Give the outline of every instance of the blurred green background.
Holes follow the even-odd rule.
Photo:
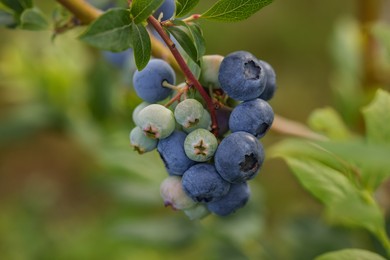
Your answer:
[[[246,207],[226,219],[211,215],[200,221],[191,221],[182,213],[165,208],[159,194],[159,185],[167,175],[156,152],[140,156],[129,147],[128,133],[133,126],[131,118],[132,109],[142,101],[132,91],[130,67],[119,69],[108,62],[101,52],[82,43],[77,38],[84,28],[79,28],[60,35],[52,42],[52,31],[33,32],[0,28],[0,259],[256,259],[310,259],[324,252],[350,247],[356,247],[382,253],[379,244],[365,231],[329,226],[322,217],[322,207],[302,189],[281,160],[267,160],[259,176],[249,183],[253,194]],[[276,1],[246,21],[235,23],[201,22],[207,45],[207,54],[226,54],[238,50],[246,50],[271,63],[277,72],[278,91],[271,103],[276,113],[304,123],[313,109],[336,104],[332,89],[332,80],[336,66],[330,54],[334,33],[358,14],[357,1],[345,0],[315,1],[311,0],[289,1]],[[271,132],[263,139],[266,149],[284,137]],[[55,6],[53,2],[36,1],[48,16]],[[216,1],[202,1],[197,8],[198,12],[205,10]],[[388,1],[382,1],[388,6],[383,8],[382,21],[389,19]]]

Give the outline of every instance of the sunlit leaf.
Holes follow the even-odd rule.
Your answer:
[[[199,0],[176,0],[176,17],[181,17],[187,14],[188,13],[198,4]]]
[[[188,54],[191,59],[196,62],[198,61],[197,56],[197,50],[194,41],[193,41],[190,33],[189,32],[188,28],[181,26],[172,26],[167,28],[168,32],[173,35],[176,40],[177,40],[184,51]]]
[[[136,24],[140,23],[144,21],[162,4],[164,0],[133,0],[132,3],[131,8],[131,12],[133,19]]]
[[[368,106],[363,109],[363,113],[365,121],[366,126],[367,138],[369,142],[374,143],[385,143],[390,144],[390,93],[383,90],[379,89],[376,94],[374,99]]]
[[[375,253],[368,251],[360,249],[346,249],[337,251],[331,252],[329,252],[315,258],[314,260],[353,260],[351,259],[360,260],[386,260],[383,257]]]
[[[24,10],[20,17],[20,28],[28,30],[43,30],[48,28],[49,24],[42,12],[41,12],[37,9],[33,8],[35,9],[28,9]]]
[[[206,19],[213,20],[231,22],[239,21],[244,20],[248,18],[255,13],[272,2],[274,0],[220,0],[211,7],[211,8],[201,15],[201,17]]]
[[[330,107],[326,107],[328,108],[317,109],[312,112],[309,118],[308,123],[310,127],[316,131],[321,133],[327,136],[331,139],[338,140],[345,140],[349,139],[354,135],[352,135],[340,116],[337,111]]]

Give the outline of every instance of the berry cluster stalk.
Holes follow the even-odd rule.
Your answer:
[[[168,35],[164,31],[159,21],[152,16],[148,17],[148,21],[155,29],[167,45],[182,71],[186,78],[187,85],[191,87],[195,87],[205,101],[211,117],[212,123],[212,131],[217,137],[218,133],[218,127],[215,109],[216,108],[212,99],[207,93],[206,91],[195,77],[187,65],[184,59],[175,46],[175,45]]]

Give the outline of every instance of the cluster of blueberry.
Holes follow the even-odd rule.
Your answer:
[[[246,204],[251,194],[247,182],[256,176],[264,160],[264,151],[259,139],[265,135],[274,120],[274,113],[267,101],[272,98],[276,88],[274,71],[269,64],[244,51],[238,51],[224,57],[217,55],[207,55],[202,58],[202,72],[199,80],[204,87],[208,89],[213,99],[218,101],[221,107],[215,111],[220,134],[216,137],[211,131],[212,119],[202,100],[186,83],[175,85],[175,73],[168,63],[159,59],[151,59],[143,71],[136,71],[133,77],[133,86],[138,96],[144,100],[133,112],[133,119],[136,125],[130,134],[130,143],[140,154],[157,149],[169,175],[161,185],[161,193],[166,206],[181,210],[192,219],[198,219],[212,213],[222,216],[227,216]],[[165,105],[159,104],[165,101]]]

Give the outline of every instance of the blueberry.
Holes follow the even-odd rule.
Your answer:
[[[135,151],[136,151],[140,154],[141,154],[154,150],[157,146],[157,141],[156,139],[152,139],[146,136],[145,135],[140,127],[136,126],[138,127],[133,128],[129,135],[131,146],[133,146]]]
[[[165,207],[170,206],[175,210],[189,209],[195,206],[197,204],[191,198],[187,196],[182,187],[181,177],[177,176],[169,176],[161,183],[160,190],[161,197],[163,198]]]
[[[176,121],[185,128],[193,127],[194,126],[198,124],[202,115],[203,115],[204,109],[201,103],[195,99],[190,99],[190,98],[184,100],[177,105],[175,109],[174,114]]]
[[[120,52],[114,52],[106,51],[102,51],[102,54],[105,60],[106,60],[111,64],[120,69],[125,67],[125,66],[133,56],[133,51],[130,47],[130,49]]]
[[[222,136],[229,131],[229,118],[232,110],[222,107],[217,110],[216,109],[216,114],[218,126],[219,127],[218,131],[218,135],[221,137]]]
[[[215,168],[212,164],[204,163],[200,163],[191,167],[183,173],[182,182],[183,188],[187,195],[197,202],[205,202],[205,203],[218,200],[220,198],[228,192],[230,187],[229,183],[220,177]]]
[[[163,86],[163,82],[166,81],[170,84],[175,85],[175,74],[173,69],[168,63],[163,60],[159,59],[152,59],[142,71],[137,70],[134,74],[133,78],[133,82],[134,88],[138,96],[145,101],[150,103],[154,103],[162,100],[168,97],[172,93],[172,89]]]
[[[217,201],[207,203],[208,210],[220,216],[227,216],[233,213],[237,210],[245,205],[249,199],[250,195],[250,190],[248,184],[245,182],[241,183],[231,185],[229,192]]]
[[[161,6],[153,13],[153,16],[157,19],[161,18],[160,17],[161,14],[162,16],[161,21],[164,21],[169,19],[173,17],[175,13],[176,6],[175,4],[175,0],[165,0]]]
[[[229,127],[232,132],[244,131],[249,133],[259,138],[263,137],[269,129],[272,124],[274,117],[274,113],[271,106],[265,101],[261,99],[256,99],[252,100],[243,102],[235,107],[232,112],[229,119]]]
[[[218,78],[219,69],[222,61],[224,57],[220,55],[206,55],[202,57],[201,64],[201,72],[199,80],[203,87],[221,88]]]
[[[231,98],[242,101],[257,98],[264,90],[266,82],[266,74],[261,64],[255,56],[248,52],[242,51],[237,51],[226,56],[222,61],[220,66],[218,78],[222,88]]]
[[[135,108],[132,113],[132,118],[134,123],[138,126],[140,126],[140,121],[138,116],[140,111],[144,108],[150,105],[151,104],[147,102],[143,102],[141,103],[136,107]]]
[[[210,212],[207,208],[205,204],[201,204],[201,203],[193,207],[188,209],[184,209],[184,213],[188,216],[190,220],[196,220],[201,219],[210,214]]]
[[[247,181],[255,177],[259,170],[264,160],[264,152],[262,144],[257,140],[255,136],[245,132],[235,132],[224,138],[218,147],[214,157],[216,169],[223,179],[232,183],[238,183]]]
[[[217,138],[209,131],[205,129],[198,129],[188,134],[185,140],[184,147],[186,155],[192,160],[199,162],[203,162],[207,161],[212,158],[217,148],[218,144]]]
[[[274,70],[270,64],[262,60],[259,60],[259,61],[262,65],[266,73],[267,81],[263,93],[258,97],[264,100],[268,100],[272,99],[277,88],[276,83],[276,75]]]
[[[187,135],[183,132],[175,130],[168,138],[163,139],[158,141],[157,149],[169,175],[176,175],[181,176],[190,167],[196,163],[189,159],[186,155],[184,149],[184,142]]]
[[[211,123],[212,123],[210,114],[209,113],[205,108],[203,111],[203,113],[197,124],[189,127],[187,128],[183,128],[183,129],[186,133],[190,133],[195,130],[198,129],[202,129],[211,130]]]
[[[159,104],[152,104],[142,109],[138,114],[139,125],[142,129],[146,136],[150,138],[162,139],[168,137],[175,129],[175,122],[174,117],[172,111],[163,106]]]

